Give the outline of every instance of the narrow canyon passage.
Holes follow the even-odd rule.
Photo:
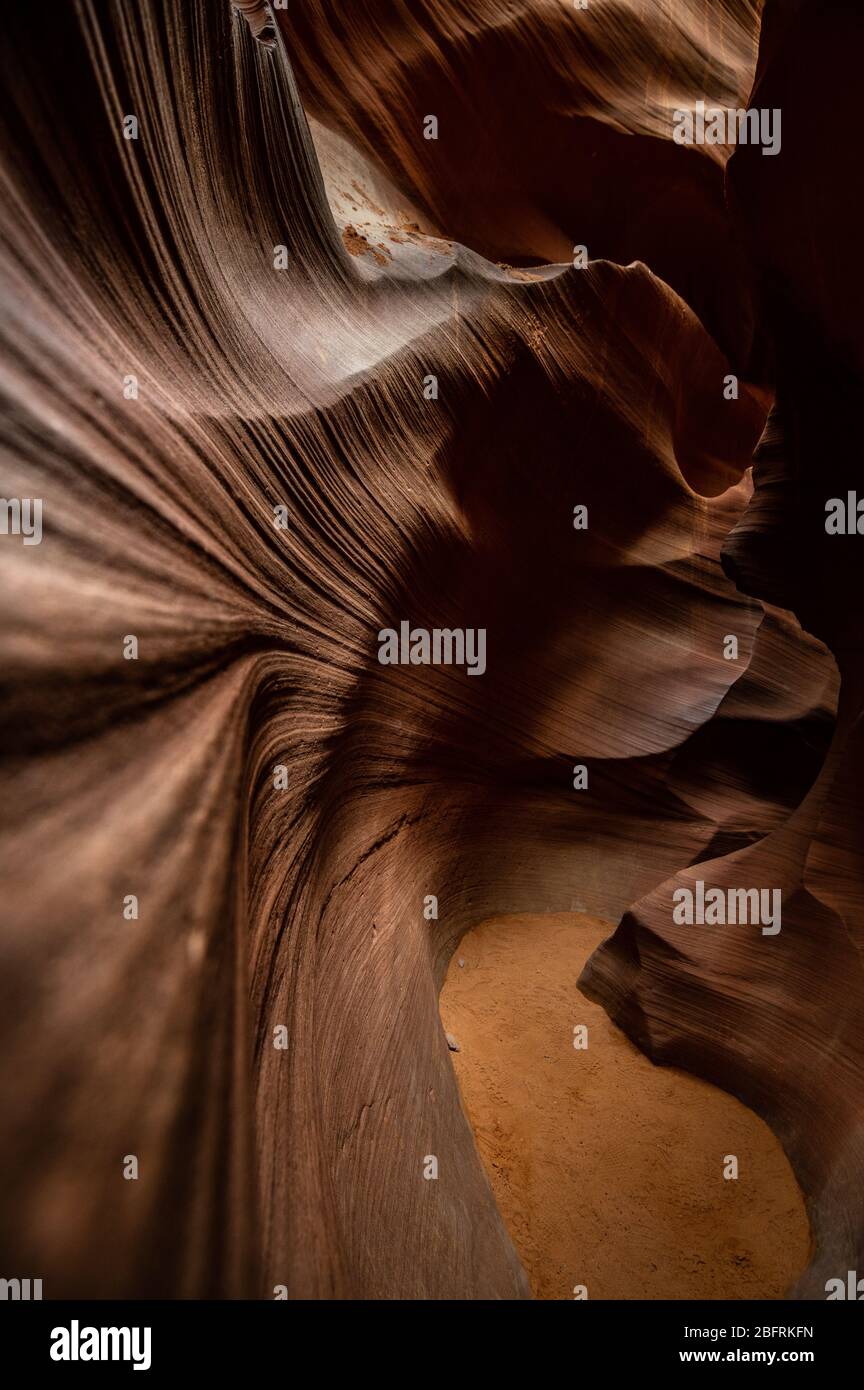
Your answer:
[[[189,1301],[286,1302],[568,1301],[587,1288],[592,1343],[651,1359],[663,1320],[690,1321],[682,1300],[735,1298],[735,1316],[800,1319],[802,1304],[864,1300],[864,668],[858,600],[864,568],[864,483],[857,448],[864,388],[864,183],[855,176],[864,3],[825,0],[271,0],[84,0],[49,7],[5,6],[0,89],[0,376],[4,469],[0,501],[0,780],[13,813],[0,831],[0,1296],[39,1286],[46,1300],[107,1300],[176,1305],[182,1339]],[[816,1362],[838,1349],[834,1321]]]
[[[528,1275],[535,1298],[570,1299],[577,1284],[599,1299],[781,1298],[807,1265],[811,1240],[803,1198],[782,1148],[766,1124],[733,1096],[676,1068],[654,1066],[576,985],[585,962],[613,928],[594,916],[567,914],[496,917],[469,931],[454,954],[440,999],[442,1024],[461,1050],[451,1053],[463,1100],[497,1203]],[[724,1178],[732,1154],[738,1161],[738,1179]]]

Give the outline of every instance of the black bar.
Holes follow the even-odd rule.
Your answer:
[[[708,1364],[775,1367],[799,1364],[823,1376],[854,1364],[862,1336],[862,1313],[839,1302],[593,1302],[447,1305],[402,1303],[182,1302],[43,1302],[0,1304],[0,1328],[4,1364],[51,1375],[56,1384],[69,1377],[130,1376],[155,1381],[187,1372],[196,1377],[238,1375],[249,1381],[270,1368],[286,1380],[328,1378],[342,1361],[354,1376],[376,1377],[392,1360],[402,1337],[430,1338],[422,1354],[423,1375],[463,1376],[476,1357],[483,1377],[500,1356],[504,1368],[516,1374],[522,1355],[533,1363],[532,1379],[544,1379],[560,1355],[567,1378],[601,1370],[612,1378],[623,1371],[662,1371]],[[132,1360],[53,1360],[50,1348],[89,1350],[94,1343],[87,1328],[129,1329],[129,1341],[118,1337],[116,1349],[146,1359],[145,1329],[150,1328],[149,1367],[134,1372]],[[410,1366],[402,1359],[401,1373],[411,1379]]]

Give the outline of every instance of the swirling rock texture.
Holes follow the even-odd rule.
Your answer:
[[[595,1],[583,12],[558,0],[310,0],[286,9],[203,0],[81,0],[42,11],[15,4],[4,14],[2,275],[3,495],[44,500],[42,544],[3,535],[4,783],[12,813],[3,837],[3,1266],[42,1275],[48,1296],[242,1296],[524,1298],[529,1288],[477,1157],[438,1018],[437,993],[459,936],[494,914],[580,910],[621,923],[581,982],[653,1059],[685,1066],[746,1100],[780,1136],[808,1199],[817,1253],[797,1292],[806,1297],[862,1259],[861,1159],[860,744],[854,538],[824,536],[824,499],[851,487],[861,362],[860,272],[846,252],[861,216],[841,140],[856,91],[850,68],[863,21],[845,5]],[[741,877],[784,890],[783,931],[672,926],[670,896],[678,883],[735,884]],[[672,109],[698,101],[740,107],[783,105],[783,152],[674,145]],[[377,633],[406,620],[419,627],[486,628],[488,669],[378,664]],[[589,768],[589,789],[573,791],[573,764]]]

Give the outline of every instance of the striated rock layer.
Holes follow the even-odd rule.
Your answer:
[[[750,562],[736,557],[737,538],[774,528],[747,471],[771,401],[769,369],[781,311],[764,300],[769,253],[753,243],[765,213],[745,176],[734,221],[723,203],[724,151],[674,147],[668,113],[682,99],[744,103],[755,70],[759,6],[727,4],[604,5],[583,32],[563,5],[366,4],[350,10],[318,0],[271,14],[256,3],[91,0],[44,14],[12,6],[2,55],[3,495],[44,500],[42,544],[3,535],[3,788],[15,812],[2,838],[2,1232],[4,1268],[39,1271],[48,1296],[258,1296],[524,1298],[529,1287],[478,1160],[438,1017],[437,994],[455,943],[470,924],[501,913],[581,911],[622,923],[588,968],[587,987],[650,1055],[705,1075],[758,1109],[782,1140],[812,1205],[818,1255],[804,1292],[858,1248],[857,907],[856,668],[837,638],[832,585],[817,619],[763,571],[776,538]],[[719,884],[744,871],[784,889],[784,931],[672,934],[667,899],[693,868]],[[416,627],[486,628],[488,669],[378,664],[377,632],[406,620]],[[831,754],[838,681],[830,646],[850,670]],[[814,431],[818,396],[802,412],[795,458]],[[760,83],[785,70],[782,54],[764,61]],[[428,113],[439,114],[438,142],[421,141]],[[573,765],[589,768],[589,791],[573,791]],[[770,249],[790,231],[779,203]],[[741,374],[739,399],[723,398],[729,372]],[[574,506],[588,507],[589,529],[573,529]],[[438,1157],[438,1182],[422,1178],[427,1155]],[[584,242],[588,268],[562,264]]]
[[[864,1200],[862,1196],[864,1065],[861,1023],[864,1016],[861,716],[864,687],[857,597],[861,568],[856,535],[831,535],[826,528],[826,504],[854,489],[861,471],[850,448],[863,400],[862,274],[856,261],[837,252],[864,223],[861,183],[849,180],[843,137],[855,122],[853,60],[864,36],[864,14],[845,3],[783,5],[769,2],[765,12],[758,76],[750,104],[783,110],[784,150],[775,163],[742,146],[729,164],[731,206],[758,272],[762,318],[773,340],[777,365],[777,402],[756,457],[754,497],[723,546],[723,566],[745,591],[789,608],[834,652],[842,677],[836,732],[818,778],[799,806],[757,843],[681,870],[630,907],[613,939],[597,953],[581,979],[584,990],[601,1001],[653,1059],[686,1066],[728,1088],[763,1115],[785,1145],[807,1197],[816,1243],[815,1259],[793,1290],[799,1297],[825,1298],[826,1282],[859,1268],[864,1260]],[[770,884],[783,891],[783,929],[770,945],[751,932],[673,927],[670,918],[671,894],[699,876],[707,885]],[[796,668],[785,666],[783,681],[794,682]]]

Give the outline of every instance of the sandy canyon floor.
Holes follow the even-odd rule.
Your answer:
[[[441,997],[441,1021],[461,1047],[452,1056],[463,1100],[496,1200],[538,1299],[571,1299],[578,1284],[594,1299],[780,1298],[802,1271],[809,1257],[810,1233],[803,1198],[778,1141],[761,1119],[730,1095],[678,1069],[654,1066],[575,984],[589,955],[612,930],[609,924],[580,914],[495,918],[467,933],[453,958]],[[725,1156],[738,1156],[738,1180],[724,1179]],[[587,1026],[587,1049],[574,1048],[574,1026]]]

